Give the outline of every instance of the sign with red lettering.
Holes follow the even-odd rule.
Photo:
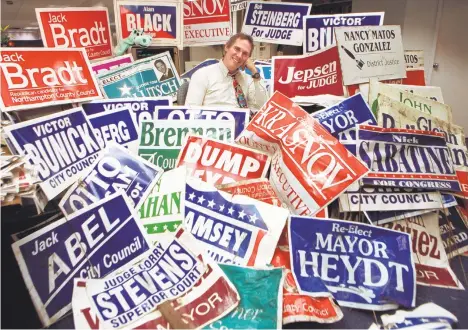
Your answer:
[[[228,40],[232,33],[231,22],[231,8],[229,0],[200,0],[196,1],[188,1],[183,3],[184,25],[184,46],[193,46],[223,44]]]
[[[233,195],[245,195],[257,200],[276,206],[282,207],[282,201],[277,197],[276,193],[267,178],[262,178],[260,179],[247,180],[228,184],[218,185],[217,188],[223,191],[225,191]]]
[[[36,14],[40,29],[43,42],[45,47],[54,47],[62,49],[77,48],[85,48],[88,56],[89,60],[94,60],[112,57],[112,37],[109,23],[108,10],[104,7],[81,7],[79,8],[36,8]]]
[[[211,139],[198,136],[189,136],[179,155],[178,161],[176,166],[186,165],[188,175],[199,178],[204,181],[214,185],[230,183],[242,180],[251,179],[255,179],[265,177],[269,167],[270,162],[270,158],[267,154],[248,148]]]
[[[328,94],[340,96],[344,95],[341,67],[337,47],[335,46],[307,55],[299,56],[273,56],[272,63],[273,92],[278,91],[291,98],[299,96],[310,96]]]
[[[367,167],[353,155],[315,119],[304,110],[283,94],[276,92],[257,113],[242,134],[237,138],[236,142],[245,145],[273,154],[270,181],[282,200],[287,203],[292,212],[299,215],[312,215],[330,203],[353,183],[365,175],[368,171]]]
[[[2,74],[0,78],[1,88],[1,95],[0,108],[4,111],[20,110],[68,103],[89,101],[101,98],[101,94],[94,76],[89,68],[89,62],[84,49],[27,48],[2,48],[1,53],[1,59],[0,66]]]

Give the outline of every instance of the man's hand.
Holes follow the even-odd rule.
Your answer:
[[[253,62],[250,58],[248,58],[245,63],[244,67],[248,69],[253,73],[251,74],[254,74],[258,72]]]

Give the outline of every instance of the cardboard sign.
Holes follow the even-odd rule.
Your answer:
[[[27,48],[3,48],[1,52],[1,59],[0,66],[2,73],[0,77],[1,85],[0,109],[4,111],[21,110],[55,105],[89,101],[101,98],[101,94],[96,80],[89,67],[89,62],[84,49]]]
[[[176,238],[181,234],[177,233],[173,237],[161,240],[148,251],[144,253],[136,263],[128,264],[121,268],[118,274],[112,277],[108,276],[104,279],[87,279],[86,284],[86,289],[92,308],[96,313],[104,328],[115,328],[126,327],[156,309],[158,305],[170,299],[174,299],[187,293],[202,277],[205,267],[195,255]],[[139,292],[138,296],[134,292]]]
[[[363,184],[393,187],[410,188],[420,188],[430,190],[443,190],[460,191],[460,186],[451,158],[449,150],[441,133],[425,131],[403,129],[385,128],[374,126],[358,125],[358,137],[359,141],[357,149],[358,157],[370,168],[370,173],[362,180]]]
[[[274,56],[272,62],[273,92],[278,91],[289,97],[321,95],[322,94],[328,94],[340,96],[344,95],[340,64],[337,47],[335,46],[309,55],[295,56]]]
[[[229,120],[222,120],[218,121],[210,120],[160,120],[155,122],[151,121],[143,121],[141,124],[139,149],[138,154],[153,163],[165,170],[176,168],[176,162],[187,135],[191,133],[206,137],[211,137],[218,140],[232,142],[234,134],[234,122]]]
[[[259,179],[255,179],[242,181],[228,184],[218,185],[217,188],[228,193],[232,195],[244,195],[250,197],[259,201],[267,203],[275,206],[282,207],[282,201],[277,197],[276,193],[268,180],[269,179],[261,178]]]
[[[110,59],[92,63],[91,67],[93,71],[96,75],[101,74],[105,72],[113,70],[117,68],[125,66],[129,64],[133,63],[133,58],[131,54],[128,54],[120,56],[114,57]]]
[[[112,141],[124,146],[127,146],[132,152],[135,151],[138,144],[139,134],[139,129],[133,116],[131,111],[128,109],[123,109],[112,112],[104,112],[89,116],[88,118],[93,128],[94,133],[98,141],[101,148],[105,148],[108,143]]]
[[[330,219],[324,219],[292,216],[289,225],[291,260],[294,277],[299,288],[299,293],[315,296],[333,295],[341,306],[371,310],[384,310],[395,309],[399,305],[406,307],[414,307],[416,295],[416,279],[413,256],[411,246],[411,239],[409,234],[359,223]]]
[[[35,8],[36,15],[39,26],[44,47],[54,47],[62,49],[85,48],[89,60],[96,60],[104,58],[108,58],[112,56],[112,38],[107,7],[81,7],[79,8]]]
[[[130,153],[123,147],[112,142],[106,149],[102,151],[100,156],[93,165],[82,175],[81,179],[70,188],[59,203],[59,207],[65,215],[69,215],[79,210],[87,207],[103,198],[121,190],[125,191],[129,198],[131,207],[137,211],[156,182],[162,174],[162,169],[141,158]]]
[[[207,66],[218,63],[220,61],[217,59],[208,59],[206,60],[201,62],[191,69],[180,75],[181,79],[184,81],[190,81],[191,78],[194,73],[200,69]]]
[[[39,184],[49,201],[77,180],[81,173],[95,161],[101,149],[89,121],[80,107],[69,110],[12,125],[5,126],[4,130],[11,142],[19,153],[26,156],[29,163],[35,167],[42,182]]]
[[[271,3],[260,1],[250,1],[247,8],[242,29],[242,32],[251,35],[256,42],[263,42],[297,46],[302,46],[304,38],[303,33],[303,17],[309,14],[312,4],[286,3]]]
[[[456,289],[463,289],[463,286],[451,269],[444,248],[439,230],[439,218],[437,212],[433,212],[399,221],[392,222],[382,225],[383,227],[411,234],[412,244],[412,248],[417,274],[417,283],[421,285],[431,286]]]
[[[248,0],[231,0],[231,11],[233,12],[243,10],[247,7]]]
[[[368,169],[329,133],[319,122],[281,93],[276,92],[255,116],[236,142],[243,145],[272,154],[272,169],[270,175],[270,181],[280,197],[294,214],[305,215],[313,214],[329,204],[350,185],[367,173]]]
[[[187,182],[185,194],[185,211],[184,227],[194,236],[207,254],[216,262],[248,266],[266,266],[270,261],[274,252],[271,247],[276,245],[286,222],[289,213],[286,209],[267,204],[241,195],[234,196],[218,190],[209,184],[193,178],[187,178]]]
[[[468,219],[462,207],[458,206],[454,206],[447,209],[443,212],[439,212],[439,227],[441,236],[445,250],[449,259],[468,251]]]
[[[400,26],[394,25],[389,25],[385,26],[342,27],[336,27],[335,32],[343,74],[344,85],[348,85],[368,82],[369,78],[375,77],[380,80],[406,77],[406,68],[403,49]]]
[[[176,166],[186,165],[187,175],[198,178],[213,185],[225,184],[248,179],[256,179],[265,177],[269,168],[271,158],[265,153],[254,150],[244,147],[197,136],[188,136],[180,153]]]
[[[225,44],[232,34],[231,15],[231,8],[229,0],[204,0],[199,2],[195,1],[189,2],[184,2],[183,6],[184,26],[184,46],[200,46],[220,44]]]
[[[141,121],[146,120],[157,120],[157,109],[161,106],[172,106],[172,97],[161,97],[153,98],[149,97],[147,98],[132,99],[134,100],[124,98],[108,100],[101,100],[83,104],[82,106],[87,115],[92,115],[106,111],[111,112],[121,109],[130,108],[139,126],[141,125]]]
[[[405,85],[393,84],[392,87],[412,93],[416,95],[421,96],[440,103],[444,103],[444,101],[442,93],[441,88],[436,86],[425,86],[409,85]]]
[[[375,12],[371,13],[357,13],[347,14],[325,15],[320,15],[304,16],[304,36],[303,53],[305,54],[315,52],[321,49],[336,45],[334,34],[334,28],[341,26],[378,26],[383,24],[384,16],[385,12]]]
[[[424,68],[424,52],[421,50],[405,50],[404,53],[405,61],[407,69],[408,68]]]
[[[175,66],[169,52],[165,52],[157,55],[136,61],[131,64],[102,74],[98,76],[99,83],[105,96],[110,99],[117,98],[135,98],[146,97],[175,96],[177,91],[181,84],[181,82]],[[159,71],[165,68],[166,72]]]
[[[152,37],[151,46],[175,46],[182,50],[183,47],[183,38],[182,34],[183,28],[183,21],[182,2],[174,0],[168,0],[163,2],[156,0],[140,0],[136,1],[126,0],[115,0],[114,5],[117,39],[120,40],[127,38],[134,29],[142,29],[144,33]]]
[[[105,198],[92,206],[76,213],[67,219],[63,218],[16,242],[12,246],[14,253],[19,265],[21,272],[43,325],[48,326],[56,321],[70,310],[74,278],[99,278],[110,274],[141,254],[149,248],[133,213],[127,202],[127,198],[122,192]]]

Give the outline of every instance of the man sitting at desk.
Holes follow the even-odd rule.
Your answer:
[[[267,101],[268,96],[265,88],[260,81],[260,76],[250,58],[252,52],[254,47],[252,36],[243,33],[239,33],[232,36],[224,46],[224,57],[217,63],[200,69],[193,74],[191,78],[186,98],[185,105],[200,106],[226,106],[242,108],[249,108],[257,110]],[[252,72],[252,76],[250,76],[240,70],[241,67],[247,68]]]

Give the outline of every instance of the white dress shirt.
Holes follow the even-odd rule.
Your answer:
[[[229,71],[221,59],[218,63],[204,67],[195,72],[192,76],[190,82],[186,98],[185,105],[198,106],[220,106],[239,107],[233,85],[233,78],[228,75]],[[261,84],[260,79],[255,79],[243,72],[239,71],[235,76],[246,98],[248,107],[251,109],[257,110],[262,107],[268,98],[266,88]]]

